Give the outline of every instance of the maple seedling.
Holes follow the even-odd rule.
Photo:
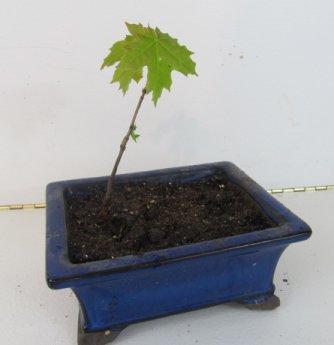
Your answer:
[[[170,90],[172,82],[172,73],[174,70],[180,72],[186,76],[190,74],[197,75],[195,70],[196,64],[191,58],[192,52],[188,50],[185,46],[181,46],[176,39],[161,31],[157,28],[145,27],[141,24],[132,24],[126,23],[129,33],[124,39],[115,43],[110,49],[109,55],[105,58],[101,68],[109,67],[117,63],[112,79],[112,83],[119,82],[119,89],[126,93],[132,80],[138,83],[143,77],[143,71],[145,66],[147,70],[146,82],[142,91],[128,130],[121,143],[119,153],[117,157],[111,174],[108,181],[107,190],[104,199],[101,214],[106,216],[111,200],[114,180],[120,161],[125,150],[128,141],[130,137],[136,142],[139,136],[136,132],[137,127],[135,123],[140,108],[146,94],[152,93],[152,99],[155,106],[162,93],[163,89]]]

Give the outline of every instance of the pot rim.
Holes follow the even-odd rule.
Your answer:
[[[108,177],[89,178],[54,182],[47,185],[47,217],[46,272],[48,285],[52,288],[61,288],[74,285],[80,279],[102,276],[162,265],[181,260],[187,260],[205,255],[211,255],[218,252],[234,253],[247,247],[251,250],[259,249],[263,246],[286,245],[290,243],[307,239],[311,234],[311,229],[307,224],[294,214],[231,162],[218,162],[213,163],[126,174],[116,175],[116,182],[121,183],[129,180],[134,181],[146,180],[155,181],[163,179],[180,178],[185,182],[204,177],[220,172],[224,172],[230,181],[246,191],[251,198],[256,201],[267,216],[278,225],[271,228],[223,238],[152,251],[137,255],[132,255],[97,261],[75,264],[69,261],[67,246],[65,207],[64,203],[65,191],[72,187],[99,182],[106,182]]]

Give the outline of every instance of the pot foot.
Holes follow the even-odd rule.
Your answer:
[[[237,302],[243,305],[247,308],[251,310],[271,310],[275,309],[280,306],[280,298],[273,294],[269,295],[262,295],[254,297],[243,299]]]
[[[114,330],[105,330],[93,332],[89,332],[84,329],[82,320],[81,313],[79,313],[78,332],[77,341],[78,345],[105,345],[115,340],[122,330],[123,328],[122,329]]]

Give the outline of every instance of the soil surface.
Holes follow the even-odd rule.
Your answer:
[[[225,237],[268,228],[276,225],[265,216],[258,205],[239,187],[227,182],[224,176],[212,176],[189,184],[180,184],[172,182],[162,184],[144,183],[128,183],[120,185],[115,185],[109,215],[103,219],[99,215],[104,194],[99,186],[90,186],[88,194],[80,197],[74,194],[68,199],[67,210],[67,217],[70,223],[68,238],[69,252],[71,262],[78,263],[93,261],[139,253]]]

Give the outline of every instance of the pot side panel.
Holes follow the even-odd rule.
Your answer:
[[[106,329],[115,329],[136,322],[234,300],[260,295],[270,295],[274,293],[273,277],[276,266],[280,256],[286,247],[286,245],[275,246],[270,245],[260,249],[246,247],[236,251],[239,253],[223,252],[171,262],[163,265],[116,274],[111,274],[109,280],[104,277],[103,281],[90,285],[89,277],[81,286],[72,288],[80,302],[85,321],[85,330],[94,331]]]

